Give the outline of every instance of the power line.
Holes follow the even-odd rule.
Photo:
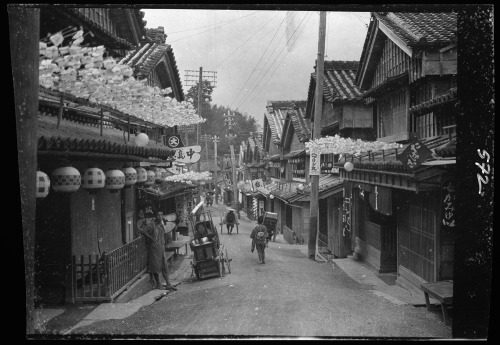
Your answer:
[[[275,69],[269,75],[269,76],[262,86],[261,90],[267,84],[276,71],[288,54],[288,50],[286,53],[280,61],[280,63],[276,65]],[[301,29],[299,33],[297,34],[294,43],[300,36],[300,35],[312,16],[313,13],[309,13],[309,18]],[[259,94],[257,93],[249,100],[253,100]],[[242,105],[243,103],[239,104]]]
[[[230,108],[231,107],[238,97],[255,71],[260,62],[269,48],[276,35],[286,18],[285,16],[279,25],[272,38],[268,44],[264,52],[257,63],[254,67],[250,75],[247,79],[238,93],[234,99],[230,104]]]
[[[188,36],[168,42],[168,44],[178,41],[182,40],[199,35],[216,29],[229,24],[236,21],[244,18],[255,14],[259,12],[255,12],[253,13],[243,17],[241,17],[231,21],[230,23],[223,24],[212,28],[208,30],[203,31],[199,33],[198,33]]]
[[[168,32],[165,34],[170,35],[180,33],[188,31],[191,31],[204,28],[206,27],[218,25],[225,23],[233,22],[234,21],[247,17],[256,13],[258,13],[258,11],[253,13],[252,13],[242,17],[234,19],[232,19],[218,23],[212,24],[207,25],[195,28],[188,29],[174,32]]]
[[[223,61],[224,61],[229,57],[236,51],[238,50],[246,43],[251,39],[259,32],[265,27],[271,23],[274,18],[277,18],[277,16],[275,16],[257,31],[248,39],[244,42],[237,48],[230,53],[224,58],[220,61],[220,63],[214,68],[216,69],[221,65]],[[273,30],[276,26],[274,28],[269,31],[269,32]]]
[[[242,101],[241,101],[236,109],[238,109],[248,98],[252,92],[256,89],[260,82],[266,75],[268,71],[269,71],[286,47],[289,41],[293,38],[295,34],[302,24],[306,17],[309,13],[304,16],[304,17],[299,24],[299,25],[295,30],[290,38],[285,44],[281,50],[268,68],[262,75],[262,76],[259,80],[253,87],[251,91],[246,95]],[[297,38],[295,39],[298,39],[298,35]],[[303,28],[306,26],[302,27]]]

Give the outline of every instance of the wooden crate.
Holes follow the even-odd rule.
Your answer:
[[[190,245],[192,251],[193,251],[194,255],[194,259],[197,261],[201,261],[210,260],[217,255],[216,250],[215,243],[210,242],[205,244],[196,246],[191,244]]]
[[[198,270],[200,279],[203,279],[211,277],[218,277],[219,275],[219,266],[218,261],[214,260],[210,260],[206,261],[198,262],[197,265]]]

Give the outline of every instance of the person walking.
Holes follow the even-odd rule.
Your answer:
[[[258,216],[258,224],[252,231],[250,238],[252,238],[252,245],[251,252],[254,252],[255,247],[257,247],[257,251],[259,258],[260,264],[265,264],[265,249],[268,244],[268,234],[267,227],[263,223],[263,216]]]
[[[138,229],[147,239],[147,252],[148,271],[154,280],[155,285],[154,288],[157,289],[178,290],[169,282],[169,277],[168,266],[164,256],[165,248],[165,226],[163,222],[163,211],[157,211],[155,219],[149,224],[144,227],[144,229]],[[160,272],[165,280],[166,284],[165,286],[161,285],[159,276]]]
[[[232,234],[233,229],[236,222],[236,216],[234,212],[235,210],[231,208],[229,208],[226,217],[225,221],[228,233],[228,234]]]

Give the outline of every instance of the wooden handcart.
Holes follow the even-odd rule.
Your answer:
[[[221,231],[221,235],[223,233],[223,229],[225,224],[231,225],[231,224],[235,226],[236,227],[237,235],[239,232],[239,223],[237,217],[235,213],[235,221],[233,222],[227,222],[226,219],[227,215],[229,211],[225,212],[227,213],[221,214],[220,215],[220,223],[219,223]],[[229,232],[229,231],[226,227],[228,234]]]
[[[213,223],[210,211],[202,211],[195,214],[193,213],[189,215],[190,224],[193,231],[193,240],[189,242],[190,247],[194,254],[193,260],[191,263],[192,268],[197,279],[203,279],[213,277],[224,277],[227,265],[227,272],[231,274],[230,265],[231,259],[229,259],[227,251],[224,245],[220,243],[219,237],[216,228]]]

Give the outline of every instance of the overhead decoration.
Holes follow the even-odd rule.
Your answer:
[[[143,168],[139,166],[137,167],[135,167],[135,169],[137,173],[137,180],[136,184],[140,185],[147,181],[147,177],[148,178],[146,169]]]
[[[50,180],[48,176],[48,175],[41,171],[37,171],[36,174],[36,197],[39,198],[44,198],[48,195],[50,188]]]
[[[69,46],[61,46],[64,40],[60,32],[50,36],[50,43],[40,42],[39,47],[40,56],[39,71],[39,85],[45,88],[70,94],[76,97],[87,100],[95,105],[108,106],[125,114],[162,126],[187,125],[201,123],[206,120],[197,115],[195,108],[191,102],[179,102],[167,96],[172,90],[147,85],[147,80],[138,80],[133,77],[133,70],[129,65],[117,64],[113,58],[105,56],[106,51],[104,46],[90,47],[83,47],[79,45],[83,42],[83,30],[79,30],[73,37]]]
[[[346,162],[344,165],[344,169],[348,172],[352,171],[354,167],[353,163],[349,162]]]
[[[137,183],[138,177],[137,170],[131,167],[126,167],[120,170],[125,174],[125,188],[128,188],[132,186]]]
[[[64,166],[56,169],[51,173],[51,184],[54,191],[59,192],[63,192],[67,193],[76,192],[80,188],[81,182],[81,176],[78,170],[71,166]]]
[[[331,153],[336,154],[351,154],[358,155],[362,152],[366,152],[370,151],[373,152],[400,148],[404,147],[401,144],[376,141],[363,141],[360,139],[354,140],[350,138],[343,138],[338,135],[332,136],[328,136],[316,139],[305,143],[307,151],[319,154]]]
[[[108,169],[105,174],[106,178],[105,183],[105,189],[111,190],[110,191],[110,192],[115,193],[119,190],[123,188],[125,185],[125,177],[124,173],[120,170],[116,169]]]
[[[149,141],[149,138],[146,133],[140,133],[135,137],[134,141],[136,145],[142,147],[147,145]]]
[[[105,187],[105,183],[106,177],[102,170],[94,166],[87,168],[83,173],[82,178],[82,188],[86,189],[91,195],[96,193]]]
[[[187,183],[187,181],[193,182],[198,181],[203,181],[210,180],[212,179],[211,175],[213,175],[209,172],[205,171],[206,172],[200,172],[190,171],[185,173],[169,176],[164,179],[164,181],[173,182],[180,182]]]

